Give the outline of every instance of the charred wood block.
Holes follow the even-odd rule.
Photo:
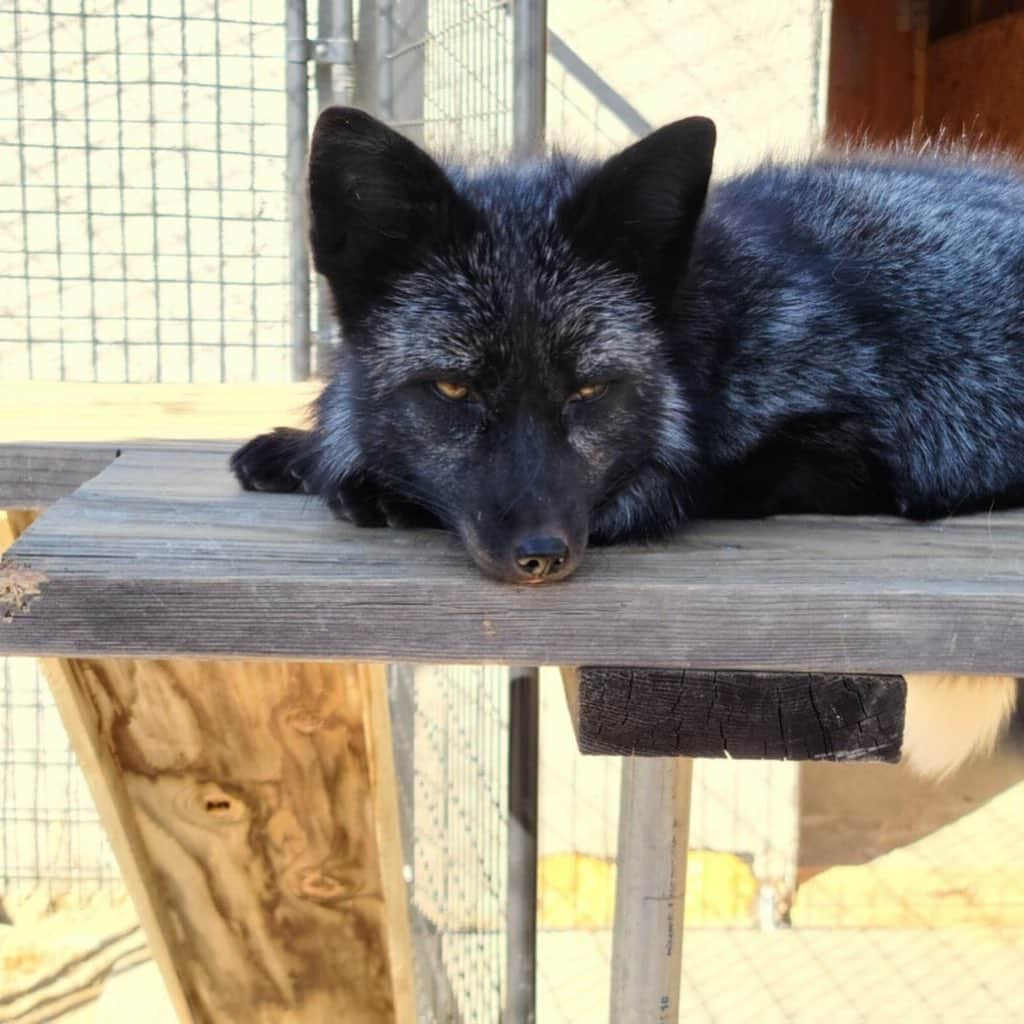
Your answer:
[[[567,693],[581,753],[598,754],[752,759],[898,762],[901,752],[907,687],[902,676],[746,672],[586,667],[565,672]]]

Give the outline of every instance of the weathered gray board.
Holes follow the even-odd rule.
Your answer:
[[[96,442],[87,444],[51,443],[0,444],[0,509],[33,509],[46,507],[68,494],[106,468],[118,455],[119,449],[117,444]]]
[[[454,539],[440,532],[366,531],[337,522],[307,496],[241,493],[226,469],[225,449],[184,448],[128,452],[72,495],[57,502],[8,552],[0,577],[0,652],[32,654],[250,657],[591,664],[867,674],[917,671],[1024,674],[1024,514],[1000,513],[920,525],[889,520],[794,517],[763,521],[694,524],[671,543],[590,551],[581,569],[565,583],[534,588],[509,587],[482,578]]]

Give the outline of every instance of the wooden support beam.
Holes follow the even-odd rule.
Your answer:
[[[88,778],[153,950],[181,1020],[200,1022],[414,1021],[410,952],[383,669],[377,666],[288,663],[65,660],[46,664],[53,692]]]
[[[897,762],[900,758],[907,688],[902,676],[838,675],[588,667],[564,672],[567,699],[581,753],[757,759]]]

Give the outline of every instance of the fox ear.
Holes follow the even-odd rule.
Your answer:
[[[616,267],[639,276],[643,285],[657,302],[667,302],[685,269],[698,220],[704,207],[711,172],[716,135],[715,124],[705,117],[692,117],[666,125],[607,160],[567,203],[562,212],[564,230],[584,256],[612,263]]]
[[[334,106],[321,112],[312,135],[309,160],[310,238],[315,268],[330,281],[343,315],[356,314],[387,288],[396,275],[414,268],[472,220],[472,210],[461,200],[441,167],[414,143],[362,111]]]

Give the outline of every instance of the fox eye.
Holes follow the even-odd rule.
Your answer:
[[[608,387],[608,383],[598,383],[583,386],[571,395],[569,399],[570,402],[590,402],[599,400],[607,393]]]
[[[439,380],[432,383],[433,390],[440,396],[450,401],[462,401],[468,398],[471,393],[470,389],[467,385],[453,381],[447,380]]]

